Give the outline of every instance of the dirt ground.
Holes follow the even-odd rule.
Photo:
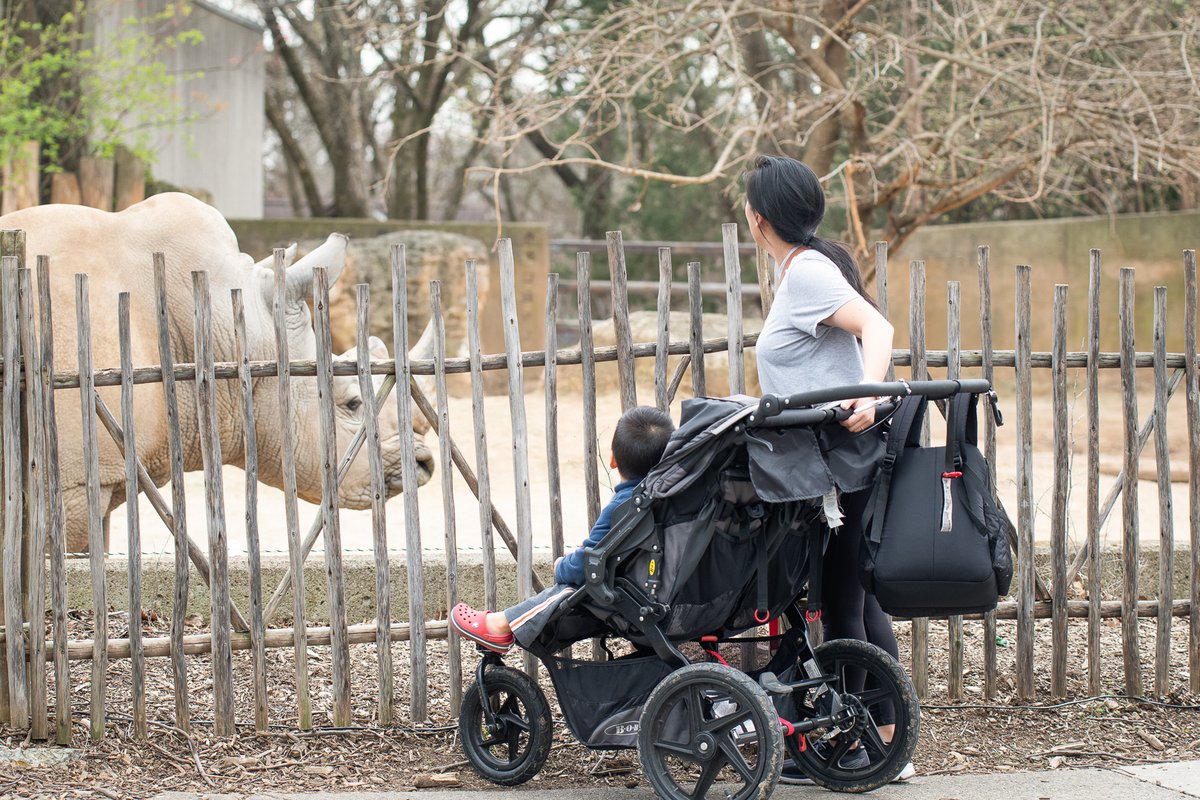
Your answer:
[[[71,685],[75,745],[84,757],[67,768],[22,771],[0,766],[0,794],[64,799],[86,788],[107,797],[147,797],[163,791],[234,792],[252,785],[256,791],[331,791],[461,787],[480,790],[490,787],[465,764],[449,705],[449,661],[446,641],[430,644],[427,723],[380,728],[375,725],[377,682],[375,647],[366,645],[352,647],[353,725],[345,729],[329,729],[331,703],[329,649],[313,648],[309,652],[315,731],[296,731],[291,649],[268,650],[270,731],[254,732],[249,653],[233,653],[239,735],[227,740],[211,733],[212,683],[208,658],[189,657],[189,680],[194,723],[190,736],[174,728],[170,662],[162,657],[148,660],[146,685],[151,726],[147,742],[132,740],[129,660],[112,662],[108,673],[109,721],[104,741],[88,743],[89,662],[72,662]],[[1154,705],[1117,696],[1123,685],[1119,659],[1104,660],[1103,697],[1086,698],[1086,661],[1082,627],[1071,628],[1068,696],[1076,699],[1063,704],[1022,705],[1014,699],[1015,630],[1011,623],[998,624],[999,695],[987,703],[982,697],[982,623],[965,623],[965,700],[953,703],[946,699],[944,659],[932,659],[929,697],[923,702],[919,745],[914,760],[919,774],[1036,770],[1072,766],[1112,766],[1200,758],[1200,698],[1186,695],[1186,645],[1179,636],[1172,651],[1172,693]],[[554,749],[534,784],[542,788],[572,788],[603,784],[633,786],[644,785],[635,751],[592,752],[579,745],[565,727],[544,668],[538,674],[555,718]],[[394,644],[397,716],[405,718],[411,694],[408,643]],[[1049,695],[1050,635],[1048,625],[1040,624],[1036,651],[1039,698]],[[1152,674],[1153,622],[1142,622],[1144,681]],[[945,652],[946,626],[936,621],[930,625],[930,653]],[[1119,653],[1119,626],[1109,623],[1102,630],[1104,652]],[[897,623],[902,662],[909,665],[909,625]],[[468,685],[479,656],[466,647],[461,658]],[[26,743],[25,736],[0,727],[0,741],[11,747]],[[165,621],[147,620],[146,635],[164,635]],[[87,613],[75,615],[70,624],[81,631],[91,626]],[[114,614],[114,636],[122,636],[124,615]]]

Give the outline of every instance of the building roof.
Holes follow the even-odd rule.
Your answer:
[[[192,4],[207,11],[260,34],[265,31],[265,27],[256,20],[243,16],[235,12],[222,8],[207,0],[191,0]]]

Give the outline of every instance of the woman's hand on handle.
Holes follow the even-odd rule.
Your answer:
[[[864,397],[841,402],[840,407],[844,409],[854,409],[856,413],[839,423],[855,434],[861,432],[871,427],[875,422],[875,408],[878,401],[877,397]]]

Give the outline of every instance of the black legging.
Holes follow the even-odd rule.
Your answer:
[[[844,495],[840,499],[845,518],[841,528],[831,537],[823,559],[821,598],[823,609],[823,630],[825,640],[845,638],[869,642],[881,648],[898,660],[899,652],[890,619],[882,610],[874,596],[865,592],[858,575],[859,549],[863,534],[862,523],[870,489]],[[879,725],[894,723],[894,713],[889,703],[884,705],[876,721]]]

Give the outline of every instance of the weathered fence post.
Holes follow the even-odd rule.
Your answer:
[[[4,361],[2,419],[4,469],[3,556],[3,621],[6,632],[5,654],[7,662],[8,723],[18,730],[29,726],[29,691],[25,641],[23,633],[24,617],[23,577],[24,507],[23,497],[24,465],[22,436],[21,357],[21,338],[18,296],[18,258],[14,255],[0,256],[0,278],[2,282],[2,320]]]
[[[913,380],[928,380],[925,344],[925,265],[923,261],[912,261],[910,267],[910,298],[909,321],[911,363],[911,376]],[[913,682],[919,697],[926,698],[928,690],[928,618],[920,617],[911,620],[911,653]],[[929,444],[929,422],[927,414],[923,419],[920,442],[924,447]]]
[[[1054,486],[1051,517],[1052,613],[1052,652],[1051,689],[1054,697],[1060,698],[1066,695],[1067,627],[1067,497],[1070,473],[1066,373],[1066,323],[1067,285],[1058,284],[1054,288],[1052,362],[1052,411],[1054,431]]]
[[[1155,671],[1155,693],[1160,696],[1166,696],[1170,689],[1170,638],[1172,625],[1174,545],[1170,460],[1167,437],[1167,400],[1166,333],[1167,307],[1166,287],[1160,286],[1154,288],[1153,342],[1154,374],[1155,443],[1159,508],[1159,576]]]
[[[196,375],[196,397],[199,440],[204,470],[211,578],[210,583],[210,618],[214,705],[214,731],[219,736],[232,736],[236,732],[232,674],[231,624],[227,532],[221,467],[222,463],[219,424],[217,416],[209,273],[200,271],[192,273],[194,304],[194,332]]]
[[[1123,393],[1124,467],[1124,482],[1122,500],[1123,538],[1123,584],[1121,614],[1122,626],[1122,643],[1126,694],[1133,696],[1140,695],[1142,691],[1137,611],[1138,591],[1139,528],[1138,521],[1138,452],[1134,309],[1134,269],[1122,268],[1120,272],[1120,291],[1121,377]]]
[[[1017,573],[1018,578],[1017,641],[1017,688],[1020,699],[1032,699],[1034,690],[1034,593],[1035,585],[1034,540],[1034,517],[1032,479],[1032,390],[1030,329],[1031,325],[1031,269],[1027,264],[1016,267],[1015,363],[1017,395],[1016,431],[1017,443],[1018,530]]]
[[[244,303],[241,289],[232,289],[231,294],[237,358],[239,363],[239,381],[242,399],[242,411],[244,450],[245,496],[245,526],[247,561],[249,576],[250,631],[256,731],[266,731],[269,723],[267,688],[265,640],[265,625],[263,611],[261,559],[258,518],[258,498],[257,493],[259,478],[256,424]]]
[[[277,366],[278,396],[281,423],[280,428],[281,473],[284,490],[285,517],[288,535],[289,568],[293,602],[293,651],[295,662],[295,684],[297,701],[298,727],[302,730],[312,729],[311,695],[308,678],[307,653],[307,633],[305,620],[306,602],[304,563],[306,554],[300,536],[297,502],[297,486],[294,443],[291,422],[290,366],[287,327],[287,295],[286,274],[288,266],[288,255],[286,249],[276,248],[273,253],[273,277],[272,314]],[[270,603],[263,617],[269,625],[274,611]]]
[[[689,262],[687,266],[690,321],[690,349],[693,396],[702,396],[706,394],[706,383],[703,341],[703,312],[701,286],[701,266],[699,262]]]
[[[1087,507],[1087,546],[1089,550],[1088,573],[1088,691],[1093,695],[1101,693],[1101,662],[1100,639],[1102,589],[1101,576],[1099,481],[1099,384],[1101,251],[1092,248],[1089,254],[1087,395],[1088,438]]]
[[[427,637],[425,628],[424,577],[418,505],[415,448],[412,435],[413,423],[412,405],[410,401],[412,376],[409,355],[406,245],[396,244],[391,249],[391,266],[393,309],[393,341],[396,366],[398,428],[401,433],[402,490],[404,506],[407,574],[409,594],[411,717],[414,722],[424,722],[427,717],[428,674],[427,669]]]
[[[434,338],[434,366],[439,448],[442,490],[447,583],[447,608],[452,610],[458,601],[457,562],[457,538],[453,486],[453,466],[451,450],[451,434],[445,372],[446,341],[441,299],[441,281],[430,281],[430,301]],[[449,659],[450,697],[451,715],[458,715],[462,697],[462,675],[460,638],[452,625],[448,632],[447,642]]]
[[[742,311],[742,284],[736,223],[724,223],[722,229],[727,295],[727,310],[729,395],[745,393],[745,380],[743,362]]]
[[[134,735],[137,740],[145,740],[147,732],[145,684],[145,665],[142,641],[142,593],[140,521],[138,504],[139,492],[138,460],[134,411],[134,386],[132,380],[132,348],[130,324],[130,294],[122,291],[118,296],[118,314],[121,384],[121,400],[127,512],[128,544],[128,593],[129,601],[128,636],[130,648]]]
[[[561,480],[559,465],[557,394],[557,337],[559,278],[558,273],[550,273],[547,278],[545,313],[545,360],[544,389],[546,449],[552,557],[556,559],[564,554],[564,541]]]
[[[986,245],[977,248],[977,267],[979,291],[981,331],[981,357],[983,377],[991,384],[994,380],[992,331],[991,326],[991,291],[989,266],[990,252]],[[983,692],[985,700],[990,700],[995,696],[997,680],[996,667],[997,656],[996,633],[996,613],[993,609],[984,615],[984,685]],[[984,454],[989,466],[989,491],[994,495],[996,491],[996,424],[992,414],[983,414],[984,434]]]
[[[960,375],[961,303],[961,287],[959,281],[949,281],[947,287],[947,377],[952,380],[957,380]],[[957,700],[961,698],[963,689],[963,620],[961,616],[954,615],[949,617],[947,622],[949,655],[947,690],[948,698]]]
[[[475,260],[466,261],[467,282],[467,320],[468,346],[472,393],[473,428],[476,457],[477,486],[484,580],[485,608],[494,609],[498,607],[495,552],[492,531],[492,504],[490,488],[490,473],[487,448],[482,368],[482,352],[479,327],[478,266]]]
[[[1200,693],[1200,365],[1197,350],[1197,330],[1198,298],[1196,250],[1185,250],[1184,255],[1185,287],[1185,366],[1187,377],[1186,406],[1189,447],[1189,520],[1191,555],[1191,567],[1188,662],[1190,691],[1194,694]]]
[[[501,275],[501,289],[510,415],[512,424],[514,484],[516,495],[517,540],[517,584],[518,598],[523,600],[533,595],[532,534],[528,453],[528,431],[524,400],[524,387],[520,353],[520,337],[516,300],[515,265],[511,239],[501,239],[498,244]],[[619,231],[609,235],[610,257],[620,263],[618,269],[622,278],[619,296],[615,273],[613,282],[614,300],[624,296],[624,256],[621,250]],[[535,675],[537,661],[528,653],[524,653],[525,671]],[[622,399],[636,405],[631,379],[628,386],[623,386]],[[626,350],[631,374],[633,364],[631,347]],[[619,309],[614,306],[614,321],[620,315]],[[618,343],[618,355],[623,351]]]
[[[52,632],[54,648],[56,742],[61,745],[69,744],[71,740],[70,687],[66,641],[67,601],[66,597],[65,552],[56,412],[53,382],[53,329],[49,282],[49,258],[39,255],[37,260],[41,358],[40,363],[43,407],[47,514],[51,569]]]
[[[637,394],[635,364],[632,348],[632,333],[630,328],[627,281],[627,269],[621,231],[610,231],[606,234],[611,281],[612,313],[616,346],[620,393],[623,411],[637,405]]]
[[[670,247],[662,247],[658,249],[659,281],[657,304],[657,344],[655,354],[655,393],[656,405],[660,410],[667,411],[670,403],[667,377],[669,357],[668,353],[671,331],[671,293],[673,276],[671,252]]]

